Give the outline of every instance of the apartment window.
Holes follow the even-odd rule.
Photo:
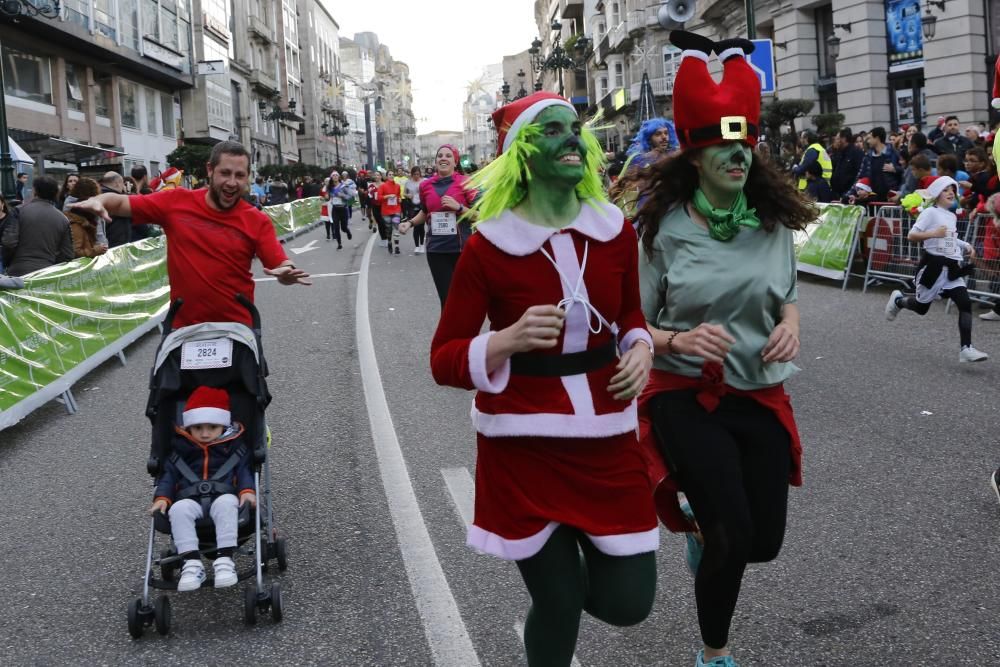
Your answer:
[[[156,90],[145,88],[145,106],[147,130],[149,134],[157,134],[157,117],[158,95]]]
[[[158,29],[159,9],[158,4],[156,0],[141,0],[143,11],[143,35],[151,38],[159,42],[159,27]]]
[[[137,84],[122,80],[119,83],[119,92],[121,111],[121,122],[123,126],[136,129],[139,129],[138,113],[137,106]]]
[[[67,21],[83,27],[89,30],[89,2],[86,0],[65,0],[62,4],[65,9],[65,16]]]
[[[616,62],[614,65],[614,84],[616,88],[624,88],[624,65],[620,62]]]
[[[150,177],[159,176],[161,172],[160,167],[160,163],[157,161],[150,161],[149,175]]]
[[[834,34],[832,4],[817,8],[814,12],[818,55],[819,78],[824,79],[836,77],[836,62],[829,50],[826,39]]]
[[[94,93],[94,107],[96,115],[107,118],[111,118],[112,98],[111,81],[110,77],[102,79],[95,80]]]
[[[160,42],[165,46],[177,51],[180,47],[178,36],[177,21],[176,15],[172,8],[163,3],[160,8],[160,26],[161,30],[160,37]]]
[[[3,65],[3,72],[5,80],[5,94],[24,99],[47,104],[52,104],[51,66],[50,58],[32,55],[3,46],[2,51]]]
[[[114,0],[94,0],[94,26],[97,32],[113,40],[117,40],[117,32],[115,27],[114,6]]]
[[[608,93],[608,78],[606,76],[599,78],[598,87],[598,99],[605,97]]]
[[[611,5],[611,23],[612,27],[617,27],[621,23],[621,19],[620,2],[613,2]]]
[[[138,1],[139,0],[118,0],[118,7],[122,42],[124,46],[135,50],[139,49]]]
[[[672,88],[673,79],[681,62],[681,50],[671,45],[665,45],[662,50],[663,64],[663,75],[667,82],[668,87]]]
[[[66,92],[67,108],[83,113],[84,107],[84,100],[79,82],[78,72],[84,72],[83,68],[79,68],[75,65],[70,63],[66,63],[65,68],[65,72],[67,88]]]
[[[595,41],[599,43],[602,41],[606,34],[606,26],[603,21],[596,24],[596,34],[597,36]]]
[[[165,94],[161,94],[160,98],[162,134],[167,137],[175,137],[174,107],[174,102],[172,96]]]

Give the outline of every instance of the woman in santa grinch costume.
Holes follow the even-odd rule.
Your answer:
[[[746,564],[775,559],[784,537],[788,486],[800,484],[800,447],[791,404],[781,384],[797,370],[790,362],[799,351],[799,325],[793,233],[815,218],[815,211],[768,162],[754,159],[760,116],[760,82],[744,58],[754,45],[747,40],[712,41],[691,33],[674,32],[670,40],[684,52],[673,90],[675,123],[683,152],[655,166],[641,213],[640,290],[656,353],[650,382],[643,397],[643,419],[656,438],[644,441],[663,456],[656,462],[669,477],[657,490],[657,509],[670,530],[701,532],[704,547],[689,539],[688,564],[695,573],[695,594],[704,649],[697,654],[696,666],[734,667],[728,634]],[[713,80],[706,65],[713,50],[723,63],[724,77],[719,85]],[[677,490],[683,491],[694,515],[684,514],[677,501]]]
[[[638,300],[637,237],[618,209],[605,200],[600,185],[601,148],[566,99],[549,93],[537,93],[496,111],[500,156],[475,177],[471,186],[485,193],[475,207],[481,218],[458,263],[432,347],[432,371],[438,383],[477,391],[473,413],[478,445],[475,518],[466,543],[477,550],[516,562],[532,599],[525,625],[525,646],[530,666],[570,665],[583,611],[614,625],[634,625],[648,616],[654,597],[658,528],[643,457],[636,438],[636,397],[647,380],[653,347]],[[485,318],[491,330],[480,333]]]

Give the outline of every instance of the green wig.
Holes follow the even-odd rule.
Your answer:
[[[542,125],[531,122],[522,128],[509,148],[499,157],[477,172],[469,180],[465,188],[479,190],[483,194],[473,207],[479,214],[479,222],[494,218],[519,204],[527,195],[527,185],[532,177],[527,160],[540,150],[529,141],[543,134]],[[580,139],[585,149],[584,176],[575,189],[579,200],[592,204],[608,201],[602,185],[601,173],[606,163],[603,150],[595,134],[585,125],[581,130]]]

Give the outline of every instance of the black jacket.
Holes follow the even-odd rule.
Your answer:
[[[75,256],[69,222],[65,215],[57,209],[55,203],[40,198],[36,198],[19,208],[19,233],[7,273],[12,276],[20,276],[60,263],[72,260]]]
[[[108,242],[108,247],[111,248],[129,243],[132,239],[132,219],[129,217],[116,216],[105,224],[105,231]],[[101,192],[104,193],[121,194],[121,193],[102,185]]]
[[[838,199],[843,196],[855,185],[857,176],[863,159],[863,152],[854,143],[841,150],[834,152],[831,157],[833,164],[833,171],[830,181],[830,188]]]
[[[965,152],[973,147],[973,142],[963,135],[950,135],[946,134],[942,137],[934,142],[934,148],[940,154],[955,154],[958,158],[961,167],[961,163],[964,159]]]

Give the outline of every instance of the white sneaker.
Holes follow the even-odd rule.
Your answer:
[[[971,346],[961,348],[959,362],[976,362],[988,360],[988,354],[980,351]]]
[[[223,588],[235,585],[238,581],[238,576],[236,572],[234,561],[229,557],[219,557],[213,561],[214,579],[214,584],[215,588]]]
[[[380,240],[379,245],[381,246],[379,247],[387,248],[388,246],[388,240]]]
[[[177,588],[178,592],[185,592],[197,590],[206,579],[206,575],[204,566],[200,560],[188,560],[184,562]]]
[[[901,308],[896,302],[897,299],[903,297],[902,291],[898,290],[893,290],[885,307],[886,320],[892,321],[896,318],[901,309]]]
[[[979,319],[986,321],[1000,321],[1000,315],[995,312],[991,310],[985,313],[979,315]]]
[[[416,247],[414,252],[416,253],[414,254],[424,254],[425,252],[424,246],[421,245]]]

